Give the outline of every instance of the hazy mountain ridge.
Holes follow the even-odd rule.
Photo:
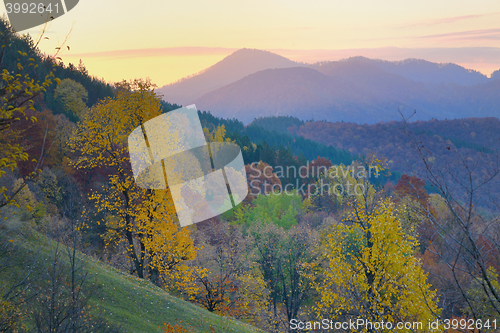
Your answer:
[[[354,63],[373,66],[389,73],[402,76],[410,80],[417,82],[436,84],[443,84],[452,83],[467,86],[479,84],[488,82],[490,79],[484,75],[476,71],[468,69],[453,63],[435,63],[421,59],[407,59],[400,61],[388,61],[377,59],[371,59],[359,56],[360,57],[352,57],[344,60],[327,62],[322,62],[309,66],[322,72],[325,72],[341,66],[347,63]]]
[[[309,68],[296,68],[269,70],[258,72],[217,90],[204,95],[194,101],[199,109],[210,110],[216,115],[223,117],[235,117],[246,123],[251,122],[254,118],[266,116],[289,115],[304,120],[313,118],[331,121],[343,121],[361,123],[373,123],[400,119],[399,110],[408,115],[417,109],[415,118],[419,120],[491,116],[498,117],[500,101],[500,80],[492,80],[482,84],[471,86],[462,86],[455,84],[431,85],[413,81],[399,75],[391,74],[369,65],[355,65],[351,63],[346,63],[329,72],[329,76]]]
[[[210,110],[215,115],[226,118],[237,118],[248,124],[256,117],[284,115],[294,116],[304,120],[313,118],[331,121],[350,121],[360,123],[373,123],[400,119],[398,109],[407,114],[417,110],[415,118],[420,120],[471,117],[500,116],[500,81],[495,73],[491,79],[480,73],[454,64],[441,64],[415,59],[393,62],[357,57],[339,61],[323,62],[310,65],[299,64],[265,51],[243,49],[234,53],[201,74],[160,89],[165,94],[164,99],[174,103],[183,98],[181,104],[196,103],[199,110]],[[250,73],[254,68],[263,69]],[[169,94],[177,99],[169,99]]]
[[[313,118],[317,119],[353,121],[368,117],[372,122],[393,120],[395,118],[383,113],[388,109],[397,111],[398,107],[408,108],[409,106],[398,100],[384,100],[379,93],[368,88],[354,84],[348,79],[338,76],[328,76],[309,68],[290,68],[288,69],[276,69],[262,71],[248,76],[236,82],[204,95],[194,101],[199,109],[210,110],[216,115],[227,118],[235,117],[247,123],[257,117],[268,116],[290,115],[304,120]]]

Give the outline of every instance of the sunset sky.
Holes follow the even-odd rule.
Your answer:
[[[413,57],[439,62],[454,62],[489,75],[500,66],[500,0],[461,1],[457,0],[382,1],[364,0],[347,1],[329,0],[300,1],[296,0],[256,0],[252,1],[230,0],[199,0],[177,1],[151,0],[140,1],[122,0],[80,0],[79,4],[64,16],[53,21],[46,34],[49,39],[42,42],[41,49],[50,54],[58,42],[62,42],[71,30],[67,44],[71,47],[61,55],[65,63],[83,61],[91,74],[110,82],[138,77],[150,77],[159,87],[207,68],[239,48],[254,48],[268,50],[298,61],[311,62],[322,60],[335,60],[357,55],[390,60],[399,60]],[[22,32],[37,36],[40,27]],[[0,8],[6,13],[2,3]]]

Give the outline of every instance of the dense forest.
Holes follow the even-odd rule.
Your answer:
[[[304,122],[288,117],[258,119],[246,127],[236,119],[220,119],[205,111],[198,113],[207,142],[235,142],[242,150],[249,194],[239,205],[214,218],[182,228],[172,197],[173,186],[162,189],[144,189],[135,182],[128,147],[128,137],[135,128],[180,106],[163,101],[150,80],[140,79],[109,84],[89,76],[83,64],[66,66],[38,51],[36,41],[16,35],[3,20],[0,33],[1,52],[0,164],[0,332],[225,332],[265,331],[278,332],[336,330],[342,332],[452,332],[496,332],[500,323],[500,295],[499,146],[499,120],[495,118],[473,118],[445,121],[411,122],[411,118],[368,126],[351,123]],[[179,312],[169,316],[166,303],[141,315],[145,307],[168,297],[174,309],[175,297],[197,305],[183,308],[190,318]],[[108,283],[116,273],[134,291]],[[133,326],[140,316],[152,316],[149,328]],[[216,318],[233,318],[225,324],[215,327]],[[97,263],[90,264],[81,258],[93,258]]]

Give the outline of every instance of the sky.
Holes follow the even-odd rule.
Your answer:
[[[390,0],[285,0],[210,0],[192,0],[176,1],[154,0],[135,1],[127,0],[80,0],[77,6],[63,16],[54,20],[48,28],[40,47],[44,53],[53,54],[55,48],[67,38],[67,47],[60,55],[65,63],[78,63],[81,58],[90,74],[111,82],[127,79],[148,77],[160,87],[208,68],[239,48],[252,48],[272,51],[296,61],[309,62],[340,59],[358,55],[388,60],[401,60],[407,58],[420,58],[437,62],[453,62],[489,75],[500,67],[500,0],[439,0],[400,1]],[[23,32],[36,37],[40,32],[40,26]],[[2,2],[0,10],[6,13]]]

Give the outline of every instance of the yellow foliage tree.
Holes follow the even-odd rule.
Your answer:
[[[7,170],[13,171],[17,166],[18,162],[28,160],[28,155],[25,150],[19,142],[22,134],[19,130],[13,130],[12,125],[24,118],[28,118],[34,122],[38,119],[33,116],[28,117],[27,112],[29,110],[34,111],[34,102],[36,98],[46,91],[47,87],[51,84],[54,77],[53,71],[49,70],[43,80],[36,77],[34,69],[39,67],[34,58],[28,58],[27,52],[17,51],[16,68],[10,71],[3,66],[2,61],[0,61],[0,161],[0,178],[6,174]],[[14,189],[10,189],[4,186],[0,186],[0,208],[11,205],[16,205],[15,196],[26,186],[24,185]],[[8,47],[14,37],[10,27],[2,28],[0,34],[0,59],[3,59],[5,51]],[[47,58],[46,64],[52,64],[51,60]],[[38,46],[38,41],[34,47]],[[54,80],[59,82],[59,78]],[[0,24],[4,25],[3,20]]]
[[[414,253],[418,243],[414,237],[404,233],[400,219],[393,203],[388,199],[379,201],[371,212],[367,212],[363,204],[356,201],[353,205],[353,211],[344,223],[332,227],[322,241],[326,262],[321,278],[316,277],[315,288],[321,297],[315,308],[318,314],[327,314],[334,319],[362,318],[371,322],[389,322],[394,325],[400,322],[421,322],[424,332],[428,327],[428,321],[436,318],[440,311],[437,306],[436,293],[427,282],[427,277]],[[357,331],[370,332],[369,327],[358,327]],[[381,329],[377,331],[393,331]]]
[[[21,312],[18,307],[14,306],[9,302],[5,300],[0,300],[0,332],[15,332],[13,333],[19,332],[24,330],[25,328],[22,322],[23,317]]]
[[[240,284],[241,284],[239,292],[242,300],[242,308],[249,317],[248,320],[252,325],[269,328],[280,328],[280,323],[285,320],[284,315],[280,314],[282,318],[275,316],[273,312],[272,303],[268,301],[271,295],[269,289],[267,289],[265,279],[261,271],[254,265],[248,271],[239,275]]]
[[[108,98],[88,111],[78,125],[76,131],[69,144],[73,151],[80,155],[72,164],[77,168],[90,169],[104,168],[109,174],[108,183],[104,185],[102,191],[95,191],[90,194],[90,198],[99,212],[105,212],[107,215],[102,222],[106,223],[108,232],[104,237],[107,243],[118,243],[124,239],[127,251],[138,277],[142,278],[146,276],[145,268],[149,267],[150,278],[155,281],[159,275],[172,269],[184,261],[192,259],[196,256],[196,250],[190,237],[188,228],[180,228],[176,219],[175,208],[169,190],[154,190],[141,188],[135,183],[131,170],[131,164],[128,152],[127,139],[132,130],[149,120],[161,114],[160,99],[154,92],[154,86],[148,81],[136,80],[130,83],[124,82],[117,85],[118,89],[116,99]]]
[[[210,142],[231,142],[231,138],[226,138],[226,131],[224,123],[223,125],[219,125],[211,131],[206,127],[202,128],[205,135],[206,140]]]
[[[88,93],[83,85],[71,79],[67,78],[62,80],[58,85],[54,92],[54,98],[61,100],[64,107],[64,112],[70,119],[74,119],[78,120],[82,118],[87,109],[86,102],[88,98]]]

